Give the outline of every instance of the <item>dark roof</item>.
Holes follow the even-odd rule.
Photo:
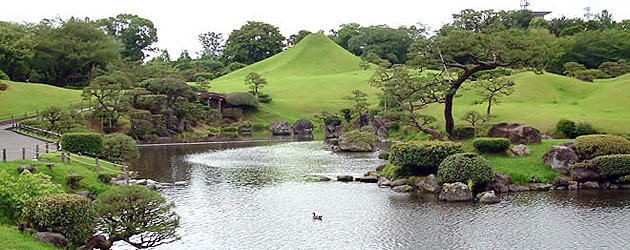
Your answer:
[[[551,11],[532,11],[532,13],[534,16],[534,18],[544,18],[544,16],[551,13]]]

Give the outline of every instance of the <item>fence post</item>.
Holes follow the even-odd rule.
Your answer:
[[[100,171],[99,161],[98,157],[95,157],[95,171],[98,172]]]
[[[36,157],[38,160],[39,156],[39,145],[36,145],[35,152],[36,150]]]
[[[22,148],[22,159],[25,160],[26,158],[26,152],[25,148]]]
[[[66,156],[67,154],[67,163],[70,164],[71,160],[70,155],[71,157],[71,153],[67,153]]]
[[[7,162],[5,161],[7,161],[6,150],[7,149],[3,149],[3,161]]]
[[[46,153],[49,153],[49,143],[46,143],[45,145],[45,149]]]
[[[126,185],[129,185],[129,172],[128,172],[126,164],[125,163],[122,167],[122,169],[124,173],[124,177]]]
[[[60,156],[61,156],[62,163],[65,163],[65,153],[61,152]]]

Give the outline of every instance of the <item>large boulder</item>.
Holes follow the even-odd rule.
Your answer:
[[[590,164],[586,163],[577,163],[570,166],[569,173],[572,180],[580,182],[589,181],[596,181],[602,179],[602,175],[597,171],[593,169],[593,168]]]
[[[506,150],[506,154],[511,157],[518,157],[527,156],[531,154],[531,150],[527,146],[523,144],[519,144],[519,145],[514,146],[511,148]]]
[[[348,182],[350,182],[354,180],[354,177],[350,175],[338,175],[337,177],[337,181]]]
[[[565,175],[569,174],[569,170],[570,166],[577,162],[579,159],[577,155],[574,150],[569,147],[563,146],[554,146],[548,150],[542,157],[542,161],[546,164],[551,166],[554,170],[560,173]]]
[[[488,137],[499,137],[508,138],[512,144],[526,143],[541,143],[542,136],[538,133],[536,129],[530,126],[522,124],[514,123],[498,123],[493,126],[488,133]]]
[[[387,138],[388,134],[387,125],[384,119],[383,119],[376,117],[372,120],[372,125],[374,129],[375,135],[379,141],[385,141]]]
[[[493,188],[496,192],[501,193],[505,193],[509,192],[509,186],[511,183],[511,179],[507,174],[498,172],[494,174],[494,186]]]
[[[313,125],[311,121],[305,119],[301,119],[297,121],[296,121],[293,126],[293,133],[296,134],[311,134],[313,129]]]
[[[443,184],[442,189],[439,195],[439,199],[451,202],[454,201],[471,201],[473,198],[472,194],[467,185],[460,182],[456,182],[454,183],[447,183]]]
[[[109,249],[111,248],[111,244],[104,235],[95,235],[90,238],[87,242],[84,249],[86,250],[99,249]]]
[[[500,202],[500,198],[496,196],[495,192],[493,191],[487,191],[477,195],[478,199],[479,202],[482,203],[488,204],[492,204]]]
[[[63,235],[59,233],[49,232],[36,232],[34,236],[37,241],[41,242],[50,243],[58,247],[66,247],[68,244],[68,239]]]
[[[342,134],[339,138],[339,146],[342,151],[357,152],[370,152],[374,151],[374,138],[371,132],[362,132],[355,130],[350,132]]]
[[[431,174],[425,179],[425,180],[422,187],[422,191],[433,193],[435,193],[439,191],[440,189],[439,183],[437,181],[435,175]]]
[[[413,191],[413,187],[409,185],[404,185],[400,186],[397,186],[392,188],[393,191],[401,193],[408,192],[409,192]]]
[[[20,174],[26,170],[27,170],[31,173],[33,173],[35,169],[35,166],[29,165],[21,165],[17,167],[17,171],[19,175]]]
[[[569,181],[568,179],[564,177],[559,176],[554,178],[553,182],[552,182],[555,187],[568,187],[569,185]]]
[[[407,185],[409,184],[409,181],[406,179],[397,179],[399,180],[395,180],[391,182],[391,187],[393,187]]]
[[[272,134],[275,135],[291,135],[291,126],[288,122],[284,121],[280,122],[275,122],[271,124],[269,128]]]
[[[336,125],[333,123],[326,123],[324,127],[324,135],[325,139],[334,138],[338,138],[338,134],[336,130]]]

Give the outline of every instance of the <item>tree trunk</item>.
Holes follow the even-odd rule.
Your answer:
[[[486,121],[489,121],[490,119],[490,112],[492,103],[492,99],[490,97],[489,101],[486,114]]]
[[[445,96],[445,106],[444,111],[445,125],[445,129],[447,133],[449,138],[455,138],[456,136],[454,129],[454,121],[452,113],[453,105],[454,91],[449,91]]]

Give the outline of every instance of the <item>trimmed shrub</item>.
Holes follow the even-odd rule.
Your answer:
[[[103,137],[103,152],[102,156],[106,159],[112,162],[121,164],[124,163],[129,164],[135,159],[139,157],[139,152],[138,147],[136,141],[131,137],[123,134],[117,133],[109,134]]]
[[[60,185],[52,183],[51,177],[40,173],[34,174],[26,174],[26,172],[18,176],[11,175],[0,169],[0,210],[5,210],[6,215],[10,220],[14,220],[20,218],[24,204],[32,197],[47,194],[62,193],[63,191]]]
[[[20,121],[20,124],[24,125],[38,128],[45,129],[46,125],[46,123],[38,119],[30,119],[26,120]]]
[[[76,246],[83,245],[95,232],[96,213],[88,198],[73,194],[50,194],[31,198],[24,207],[23,214],[23,219],[35,229],[39,231],[49,231],[61,233],[67,238]]]
[[[239,108],[227,108],[222,110],[222,117],[230,119],[234,121],[238,121],[239,119],[243,117],[243,110]]]
[[[118,177],[118,174],[112,173],[100,173],[98,176],[99,180],[104,183],[107,184],[109,184],[112,179]]]
[[[203,72],[202,73],[198,73],[194,75],[194,79],[199,82],[202,81],[208,80],[212,80],[216,77],[215,76],[213,73],[209,73]]]
[[[81,153],[93,156],[97,156],[101,154],[103,150],[103,139],[101,135],[96,133],[67,133],[62,135],[60,144],[61,144],[62,149],[70,152],[77,153],[81,152]]]
[[[591,162],[593,166],[597,169],[600,174],[610,176],[619,176],[626,175],[630,174],[630,154],[617,154],[615,155],[609,155],[601,156],[594,158]]]
[[[250,107],[253,108],[257,108],[259,107],[259,103],[256,97],[250,93],[246,92],[235,92],[227,95],[226,101],[231,105],[236,106],[238,106],[246,108]]]
[[[456,130],[457,137],[460,139],[470,139],[475,137],[475,127],[467,126],[463,126],[465,127],[458,127]]]
[[[378,159],[389,160],[390,154],[389,152],[381,152],[380,154],[379,152]]]
[[[473,145],[479,152],[484,153],[496,153],[503,152],[507,149],[508,149],[510,145],[510,141],[506,138],[478,138],[473,141]]]
[[[401,175],[412,175],[436,173],[438,167],[442,160],[448,156],[458,153],[464,153],[462,145],[458,143],[437,141],[410,141],[412,142],[399,143],[392,145],[390,149],[390,162],[395,165],[401,167]]]
[[[0,71],[0,80],[10,80],[9,76],[4,72],[1,69]],[[6,88],[4,89],[0,88],[0,90],[6,90]]]
[[[630,141],[622,137],[614,135],[603,135],[586,135],[577,137],[573,146],[576,153],[580,159],[584,160],[591,159],[596,157],[605,155],[622,154],[626,154],[630,153]]]
[[[575,138],[576,126],[575,122],[566,119],[562,119],[557,122],[556,127],[556,131],[560,132],[564,134],[565,138]]]
[[[586,135],[595,134],[597,133],[596,129],[590,124],[585,122],[580,122],[577,126],[575,130],[575,135],[578,136]]]
[[[259,93],[257,98],[260,103],[269,103],[273,100],[272,99],[269,95],[270,94],[265,94]]]
[[[474,185],[479,185],[488,183],[492,181],[494,173],[488,161],[482,156],[472,153],[459,153],[446,157],[439,166],[438,169],[437,175],[442,178],[442,182],[449,183],[458,182],[467,183],[471,180]]]

